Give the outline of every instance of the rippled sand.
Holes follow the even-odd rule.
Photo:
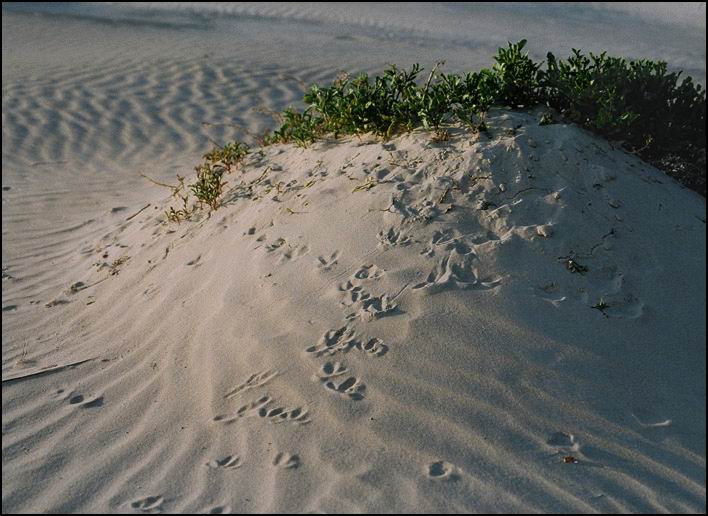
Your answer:
[[[230,175],[226,207],[178,225],[164,221],[169,192],[140,176],[173,183],[176,174],[189,175],[211,141],[248,140],[274,124],[267,112],[298,103],[306,83],[330,81],[340,70],[377,72],[388,62],[431,64],[443,57],[451,70],[486,67],[496,47],[522,31],[539,58],[546,49],[565,54],[570,46],[664,59],[705,79],[705,11],[690,5],[638,14],[635,6],[588,6],[565,12],[538,6],[359,6],[205,5],[3,7],[2,281],[3,337],[3,512],[343,512],[347,511],[470,512],[705,512],[705,201],[659,173],[573,126],[538,126],[538,113],[493,112],[490,136],[479,138],[457,128],[447,144],[417,133],[383,143],[368,138],[320,143],[307,150],[277,145],[249,158],[243,169]]]

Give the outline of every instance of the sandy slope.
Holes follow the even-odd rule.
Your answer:
[[[396,4],[288,5],[221,3],[192,5],[4,4],[3,9],[2,262],[3,512],[14,511],[477,511],[705,511],[705,202],[656,171],[571,127],[537,125],[536,116],[494,113],[492,136],[478,141],[458,130],[450,143],[431,144],[426,134],[410,135],[385,144],[371,140],[321,143],[308,150],[274,147],[250,159],[243,172],[232,175],[227,205],[212,216],[177,226],[162,221],[166,191],[142,179],[140,172],[165,181],[188,174],[211,142],[250,137],[273,122],[256,108],[281,109],[302,97],[302,84],[330,81],[339,70],[377,72],[387,63],[430,65],[445,58],[448,71],[486,67],[496,47],[523,34],[536,58],[573,47],[666,60],[705,81],[705,5],[696,4],[665,7],[515,4],[416,4],[402,12]],[[566,269],[571,252],[586,274]],[[602,299],[609,305],[604,314],[592,307]],[[576,456],[578,464],[561,464],[564,455]]]
[[[419,132],[384,143],[366,138],[316,144],[308,149],[276,145],[250,157],[242,170],[231,175],[224,208],[181,225],[165,224],[163,210],[171,200],[157,197],[135,217],[142,203],[101,216],[98,228],[65,257],[64,285],[34,307],[22,305],[5,312],[5,299],[21,298],[26,279],[11,266],[3,270],[3,511],[572,511],[703,512],[705,501],[705,201],[660,173],[574,126],[538,126],[539,115],[497,111],[490,116],[490,134],[477,137],[457,128],[449,142],[435,143]]]

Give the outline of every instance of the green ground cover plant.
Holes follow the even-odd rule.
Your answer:
[[[210,163],[213,165],[220,165],[230,172],[232,168],[240,163],[250,151],[249,146],[243,143],[235,141],[221,146],[216,146],[210,151],[203,156],[206,163]]]
[[[447,140],[446,125],[460,122],[474,131],[486,131],[485,114],[491,106],[530,109],[540,105],[550,108],[539,121],[542,126],[563,121],[575,123],[614,142],[664,171],[688,187],[705,196],[705,131],[706,97],[704,88],[679,72],[669,72],[665,61],[634,60],[573,50],[567,59],[559,59],[549,52],[544,62],[535,62],[525,50],[526,39],[497,50],[492,68],[464,74],[444,74],[440,70],[443,63],[436,64],[423,82],[418,63],[405,71],[393,65],[376,77],[340,75],[330,86],[312,85],[303,97],[305,108],[301,111],[291,107],[278,115],[279,127],[261,137],[260,144],[291,143],[305,147],[324,137],[371,133],[385,139],[420,127],[432,132],[435,141]],[[221,178],[250,151],[243,143],[234,142],[212,150],[197,169],[197,181],[189,186],[200,201],[215,210],[225,184]]]

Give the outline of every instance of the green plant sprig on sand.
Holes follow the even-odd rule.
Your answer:
[[[422,69],[417,63],[407,71],[392,65],[377,77],[340,75],[330,86],[312,85],[303,99],[307,107],[301,112],[291,107],[278,115],[279,127],[261,139],[260,144],[291,143],[304,147],[326,136],[357,135],[369,133],[385,138],[418,128],[431,131],[435,140],[447,140],[446,124],[461,123],[476,132],[486,131],[485,113],[491,107],[531,108],[539,104],[555,110],[567,121],[576,123],[611,140],[621,142],[625,149],[663,170],[691,189],[705,195],[705,125],[706,103],[705,89],[687,76],[680,81],[681,72],[668,72],[666,63],[641,59],[633,61],[609,56],[605,53],[586,55],[575,49],[565,61],[548,52],[545,62],[535,62],[525,50],[526,39],[497,50],[494,67],[462,75],[440,73],[440,62],[432,70],[423,84],[418,82]],[[201,202],[215,209],[225,184],[222,180],[223,173],[242,160],[249,150],[243,143],[234,142],[206,153],[204,163],[197,168],[197,181],[189,187]],[[546,125],[557,121],[546,111],[539,124]]]
[[[240,142],[235,141],[220,147],[217,146],[203,156],[206,163],[209,163],[213,165],[221,164],[230,172],[232,167],[238,165],[249,152],[250,150],[249,146]]]
[[[219,198],[227,183],[222,180],[225,169],[221,167],[208,162],[196,167],[197,175],[197,180],[188,186],[199,202],[207,205],[213,210],[217,209],[219,205]]]
[[[165,214],[168,221],[178,223],[184,220],[189,219],[199,205],[206,205],[213,211],[220,206],[219,200],[227,184],[223,179],[223,175],[230,172],[243,161],[250,151],[250,147],[244,143],[235,141],[221,146],[216,144],[214,148],[203,156],[204,160],[199,166],[195,167],[197,177],[195,181],[186,186],[184,182],[185,178],[177,175],[178,184],[173,186],[155,181],[144,175],[149,180],[158,185],[172,189],[172,196],[181,202],[181,207],[177,209],[172,205],[166,210]],[[190,190],[197,200],[197,205],[190,206],[190,200],[189,196]]]

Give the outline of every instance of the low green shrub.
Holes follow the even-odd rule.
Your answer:
[[[667,72],[667,63],[644,60],[628,61],[624,58],[608,57],[606,53],[585,55],[576,49],[567,60],[557,60],[551,52],[547,56],[547,69],[539,72],[543,99],[547,104],[561,112],[566,118],[610,139],[623,142],[626,148],[667,172],[691,188],[705,195],[705,127],[706,105],[705,90],[688,76],[679,81],[682,72]]]
[[[621,142],[625,148],[664,170],[689,187],[705,195],[705,89],[688,77],[681,79],[681,72],[668,72],[666,62],[639,59],[635,61],[609,56],[605,53],[586,55],[576,49],[565,61],[548,52],[545,65],[533,61],[525,50],[526,40],[499,49],[492,68],[461,75],[439,73],[437,64],[423,86],[416,82],[422,70],[417,63],[408,71],[392,66],[373,79],[364,74],[352,79],[342,75],[330,87],[312,86],[303,99],[307,107],[301,114],[290,107],[283,115],[282,125],[266,143],[291,141],[303,147],[326,135],[334,135],[372,133],[384,137],[419,127],[432,131],[439,137],[443,124],[458,121],[475,130],[484,129],[484,113],[492,106],[527,107],[543,104],[558,111],[564,118],[612,140]],[[552,122],[553,118],[548,114],[541,119],[542,126]]]
[[[526,44],[526,39],[516,43],[508,43],[508,48],[499,48],[497,54],[494,58],[496,62],[492,70],[496,78],[494,103],[516,108],[532,106],[540,102],[543,98],[540,81],[540,73],[541,63],[535,63],[523,50]]]

